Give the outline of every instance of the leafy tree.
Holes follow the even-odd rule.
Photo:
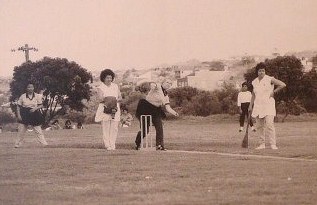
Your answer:
[[[209,61],[203,62],[201,63],[207,65],[211,68],[208,70],[217,71],[223,71],[225,67],[225,66],[224,62],[220,61],[216,61],[218,60],[214,61]]]
[[[198,116],[208,116],[212,114],[217,114],[221,113],[221,105],[218,100],[216,96],[212,93],[208,91],[200,91],[197,95],[193,97],[191,101],[184,105],[183,110],[182,108],[182,113],[187,114]]]
[[[237,111],[237,98],[239,91],[235,86],[233,83],[231,83],[225,82],[220,90],[217,90],[213,91],[213,93],[217,98],[220,103],[221,101],[221,109],[222,113],[224,113],[235,114]]]
[[[32,82],[35,86],[35,92],[43,92],[44,105],[43,116],[45,120],[44,124],[48,124],[51,119],[60,114],[64,114],[68,108],[78,111],[82,111],[85,106],[83,100],[90,100],[91,87],[87,84],[91,81],[92,77],[90,73],[75,62],[70,62],[66,59],[45,57],[41,60],[36,62],[27,62],[14,68],[13,78],[10,87],[11,94],[10,101],[13,102],[17,100],[21,94],[25,93],[25,90],[28,83]]]
[[[3,109],[1,109],[0,112],[0,125],[9,123],[13,123],[17,121],[16,120],[13,114]]]
[[[286,83],[287,87],[282,91],[275,97],[277,104],[281,102],[285,103],[286,108],[285,115],[282,121],[284,121],[288,114],[292,114],[290,110],[294,110],[293,106],[298,104],[299,98],[305,95],[305,90],[303,84],[304,70],[300,60],[294,56],[280,56],[273,59],[268,59],[263,62],[266,66],[266,72],[267,74],[276,78]],[[250,82],[256,78],[257,76],[256,70],[256,66],[246,72],[244,76],[246,81]]]
[[[302,101],[305,107],[308,112],[317,112],[317,73],[316,69],[313,69],[307,73],[305,73],[303,80],[304,94],[302,97]]]
[[[317,55],[313,57],[312,58],[312,64],[314,69],[317,69]]]
[[[190,87],[191,86],[187,86],[185,87],[181,87],[173,89],[172,88],[169,92],[169,96],[171,99],[172,107],[180,107],[192,100],[192,98],[198,94],[199,92],[200,91],[196,88]]]

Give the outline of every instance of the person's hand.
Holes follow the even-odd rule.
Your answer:
[[[242,114],[242,110],[243,109],[239,108],[239,114]]]
[[[30,112],[35,112],[37,109],[37,107],[30,109]]]
[[[22,122],[22,117],[19,115],[17,116],[18,122]]]
[[[174,116],[178,117],[180,115],[176,112],[175,111]]]
[[[251,112],[252,112],[253,109],[251,105],[250,105],[248,109],[249,114]]]

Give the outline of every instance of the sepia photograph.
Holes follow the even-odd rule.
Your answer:
[[[0,0],[0,205],[216,205],[313,205],[317,204],[317,0],[47,0]]]

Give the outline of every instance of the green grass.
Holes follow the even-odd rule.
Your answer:
[[[133,150],[134,146],[134,138],[138,128],[136,122],[132,127],[125,129],[120,129],[116,151],[106,151],[103,147],[100,125],[91,125],[85,130],[61,130],[45,132],[50,147],[44,148],[37,144],[33,133],[27,133],[25,145],[18,149],[13,148],[16,133],[0,133],[0,204],[102,204],[252,204],[315,204],[317,200],[317,130],[316,121],[276,123],[279,151],[267,150],[258,151],[254,150],[257,140],[256,133],[250,133],[250,149],[241,148],[243,133],[238,132],[238,124],[229,119],[219,121],[212,118],[187,118],[182,120],[164,122],[166,147],[170,150],[182,150],[207,152],[201,154],[177,152],[145,152]],[[268,158],[257,158],[250,156],[243,156],[245,154],[304,159],[312,159],[316,161],[294,160]],[[242,156],[222,156],[212,152],[241,154]]]

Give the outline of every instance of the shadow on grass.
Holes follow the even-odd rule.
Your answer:
[[[104,144],[100,143],[74,143],[70,144],[56,144],[48,145],[44,148],[67,148],[90,149],[105,149],[105,148]],[[134,148],[132,144],[120,144],[116,145],[116,150],[134,150]]]

